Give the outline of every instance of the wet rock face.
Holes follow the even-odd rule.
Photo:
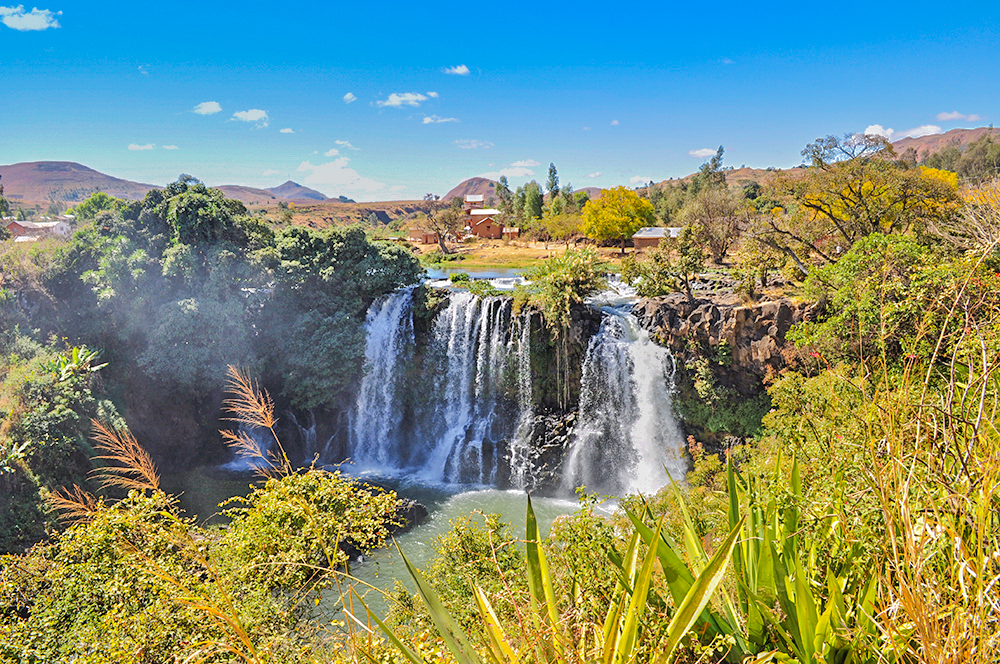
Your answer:
[[[815,319],[817,306],[785,299],[766,302],[750,306],[725,305],[703,300],[689,301],[681,293],[642,300],[633,310],[641,325],[655,334],[660,342],[669,347],[678,358],[687,359],[719,347],[722,342],[728,344],[732,360],[729,366],[730,382],[744,394],[759,389],[759,381],[771,371],[779,371],[787,366],[791,350],[786,343],[786,334],[795,323]]]
[[[562,478],[562,466],[571,443],[574,429],[578,418],[577,412],[553,413],[535,415],[531,422],[527,461],[529,468],[526,474],[526,490],[543,494],[554,492],[560,485]]]

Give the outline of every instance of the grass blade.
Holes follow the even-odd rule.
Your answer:
[[[668,635],[661,661],[670,661],[681,640],[696,622],[699,616],[708,604],[714,592],[723,579],[727,565],[746,517],[743,516],[716,552],[688,592],[670,623],[667,631]]]
[[[397,544],[397,549],[417,587],[418,591],[425,603],[430,615],[446,645],[460,664],[482,664],[478,655],[465,634],[445,608],[436,594],[417,569],[407,558]]]

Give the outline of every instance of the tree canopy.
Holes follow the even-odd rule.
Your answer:
[[[580,229],[586,236],[596,240],[620,240],[622,254],[625,250],[625,241],[641,228],[655,225],[654,208],[648,200],[640,198],[636,192],[623,186],[619,186],[608,190],[603,190],[600,198],[588,201],[583,209],[583,221]]]

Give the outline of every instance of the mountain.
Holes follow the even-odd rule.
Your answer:
[[[39,203],[54,200],[72,203],[82,201],[95,191],[102,191],[119,198],[133,200],[141,199],[148,191],[163,187],[129,181],[104,174],[75,162],[41,161],[0,166],[0,182],[4,185],[5,195],[9,200]]]
[[[483,195],[485,201],[496,197],[496,182],[487,178],[477,177],[473,177],[462,182],[446,194],[442,199],[445,203],[456,197],[463,198],[467,195]]]
[[[953,145],[960,148],[976,141],[988,134],[1000,138],[1000,129],[995,129],[991,127],[982,127],[973,129],[954,129],[941,134],[935,134],[914,138],[907,137],[892,143],[893,147],[898,155],[902,155],[907,149],[912,148],[916,150],[919,159],[923,160],[927,155],[935,153],[946,147]]]
[[[277,187],[268,188],[266,191],[270,192],[280,199],[285,200],[299,200],[322,201],[329,200],[327,196],[318,191],[298,184],[290,180]]]
[[[276,195],[269,190],[255,188],[238,185],[222,185],[213,188],[218,189],[224,193],[226,197],[238,200],[247,205],[274,205],[280,200]]]

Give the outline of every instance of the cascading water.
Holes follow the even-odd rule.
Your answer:
[[[416,352],[412,308],[412,289],[393,294],[370,308],[367,320],[366,372],[352,416],[350,443],[351,457],[359,470],[394,473],[406,470],[428,482],[493,484],[510,451],[519,426],[526,418],[523,411],[530,408],[530,377],[521,374],[530,370],[529,332],[515,335],[513,329],[527,327],[527,319],[512,324],[512,300],[500,297],[481,298],[465,292],[451,294],[448,306],[437,316],[427,344],[418,357]]]
[[[415,477],[425,482],[510,486],[520,488],[531,486],[534,402],[531,354],[531,316],[514,316],[511,297],[479,297],[465,291],[451,292],[448,304],[418,343],[413,316],[413,288],[396,292],[372,305],[367,316],[366,370],[350,420],[348,454],[358,471]],[[656,490],[667,481],[665,466],[674,477],[683,477],[686,467],[680,451],[684,439],[673,416],[669,380],[673,367],[669,351],[655,344],[628,311],[635,295],[617,290],[600,303],[605,316],[598,332],[590,341],[583,364],[578,422],[563,464],[562,488],[569,494],[578,486],[613,493]]]
[[[626,308],[607,309],[599,332],[591,339],[582,370],[579,422],[563,469],[563,488],[568,491],[580,486],[611,493],[655,491],[667,482],[666,471],[676,478],[683,477],[686,467],[680,451],[683,439],[679,426],[673,416],[669,377],[674,367],[669,350],[655,344]]]

